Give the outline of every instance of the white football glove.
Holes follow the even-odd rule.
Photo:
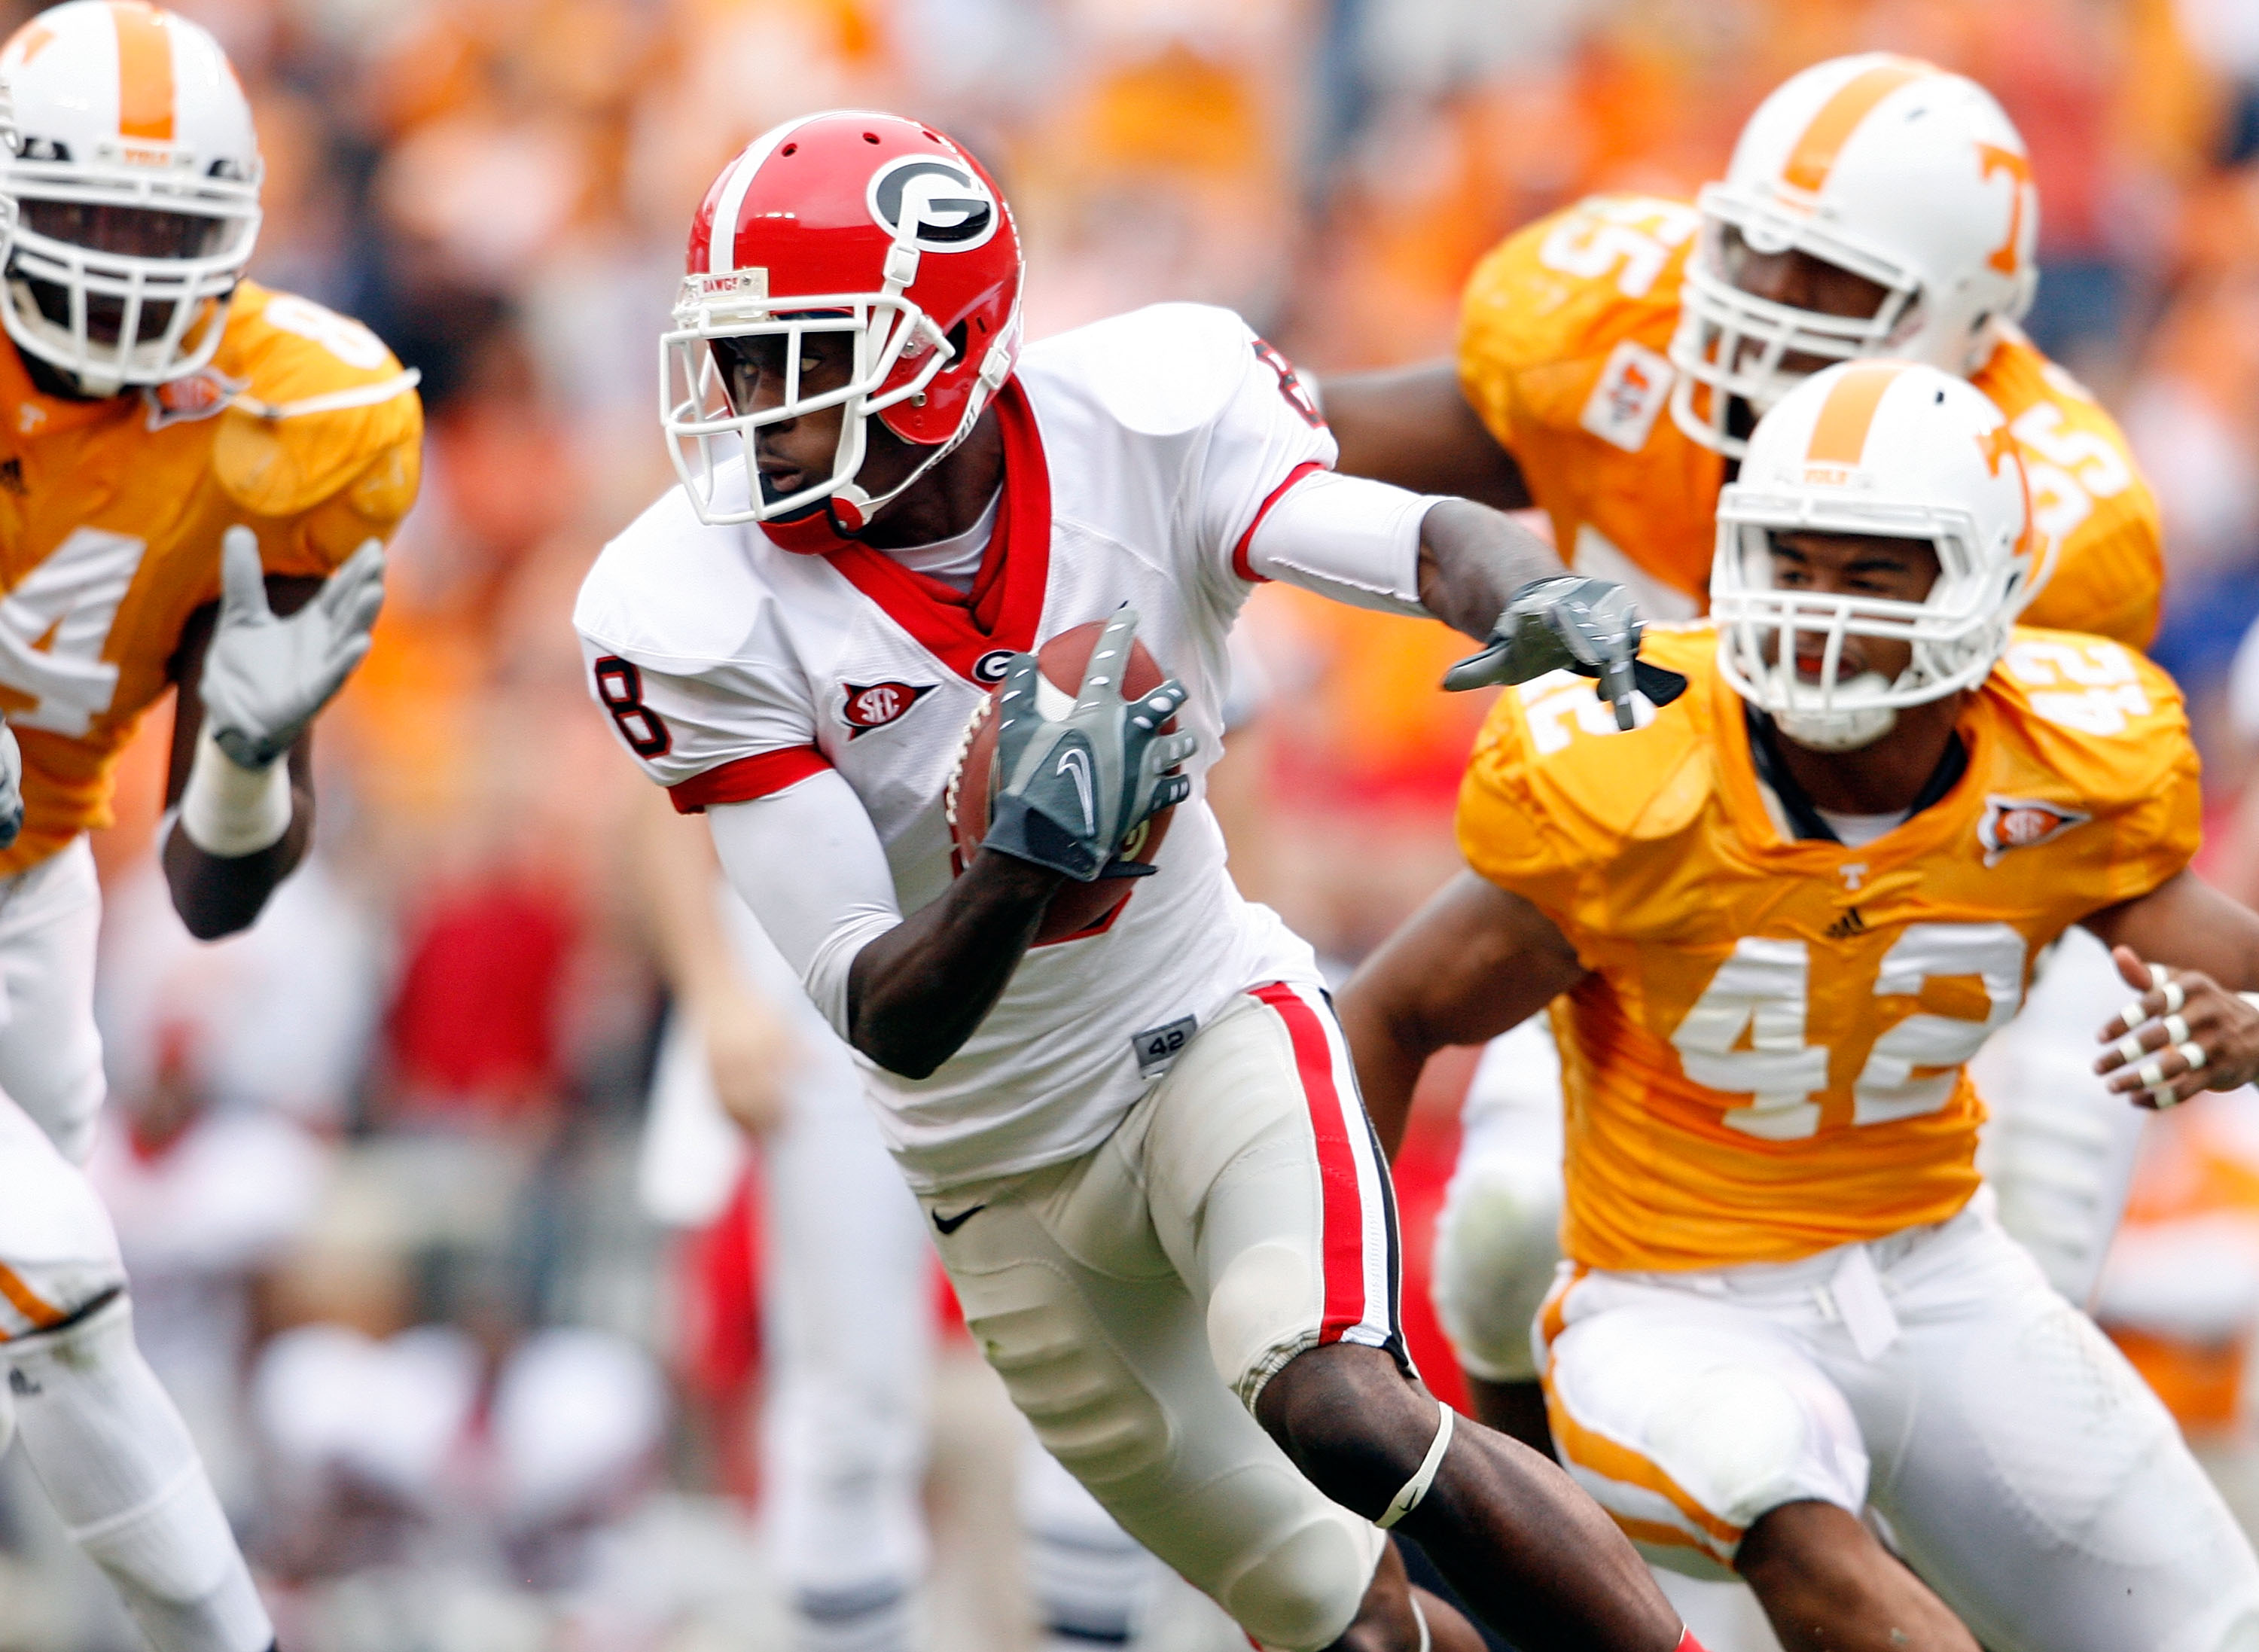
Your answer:
[[[256,537],[249,528],[236,525],[223,535],[222,595],[217,627],[205,659],[202,686],[207,727],[229,758],[246,770],[265,769],[287,752],[369,649],[371,630],[381,604],[384,556],[381,542],[369,538],[327,580],[315,599],[288,618],[277,618],[268,606]]]
[[[22,760],[18,740],[4,721],[0,721],[0,851],[11,846],[19,834],[25,820],[25,807],[21,790]]]

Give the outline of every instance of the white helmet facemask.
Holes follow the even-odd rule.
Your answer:
[[[1987,677],[2032,587],[2033,553],[2022,471],[1996,408],[1960,379],[1912,364],[1878,362],[1841,366],[1802,382],[1757,427],[1742,480],[1721,491],[1711,592],[1721,675],[1797,744],[1828,751],[1855,750],[1887,734],[1901,709],[1971,689]],[[1778,540],[1797,533],[1905,539],[1929,545],[1938,573],[1920,602],[1784,587],[1777,582]],[[1892,679],[1870,670],[1846,674],[1847,643],[1855,637],[1906,644],[1909,663]],[[1799,658],[1819,662],[1807,674]]]
[[[1681,318],[1668,351],[1676,372],[1670,404],[1674,423],[1692,438],[1738,460],[1747,445],[1731,428],[1736,402],[1762,417],[1801,378],[1840,360],[1886,357],[1917,361],[1963,377],[1981,370],[2005,330],[2028,308],[2035,286],[2036,200],[2021,139],[1998,105],[1976,82],[1915,61],[1873,53],[1819,64],[1790,79],[1766,99],[1744,127],[1726,177],[1699,192],[1701,235],[1685,266]],[[1879,295],[1864,314],[1838,315],[1763,297],[1745,288],[1755,260],[1796,253],[1873,284]]]

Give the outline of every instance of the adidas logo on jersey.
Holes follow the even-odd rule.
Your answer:
[[[1828,939],[1838,941],[1846,940],[1864,933],[1868,928],[1856,906],[1846,909],[1841,916],[1828,926],[1823,932]]]
[[[2042,844],[2089,821],[2092,815],[2046,801],[1988,794],[1985,811],[1978,825],[1978,835],[1985,852],[1984,865],[1992,867],[2007,851]]]
[[[938,684],[912,684],[896,680],[871,685],[843,684],[844,697],[841,716],[850,729],[850,741],[897,721],[924,696],[933,691]]]

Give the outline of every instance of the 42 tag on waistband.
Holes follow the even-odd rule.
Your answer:
[[[1190,1042],[1197,1026],[1196,1016],[1187,1015],[1135,1035],[1130,1041],[1141,1077],[1150,1080],[1164,1073]]]

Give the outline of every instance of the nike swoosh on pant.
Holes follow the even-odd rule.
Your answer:
[[[937,1211],[931,1213],[935,1227],[944,1235],[951,1235],[973,1215],[987,1207],[985,1202],[967,1208],[952,1217],[944,1218]]]

